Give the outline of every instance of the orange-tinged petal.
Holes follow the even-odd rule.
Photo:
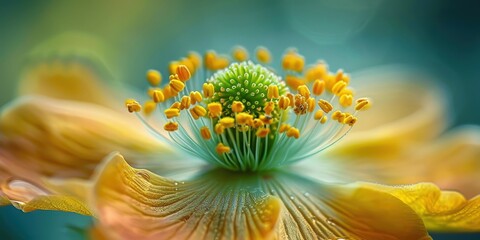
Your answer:
[[[9,157],[0,158],[0,166],[5,166],[4,170],[21,177],[36,173],[46,176],[69,177],[76,177],[85,178],[89,177],[96,166],[104,157],[113,151],[122,151],[130,161],[138,160],[148,154],[161,151],[169,151],[139,126],[137,121],[126,114],[121,114],[107,108],[92,104],[50,99],[41,97],[26,97],[18,100],[6,108],[0,115],[0,130],[2,134],[0,141],[0,149],[8,151]]]
[[[114,155],[98,173],[94,186],[94,210],[99,219],[99,228],[104,229],[111,234],[109,238],[126,239],[210,239],[214,238],[229,239],[397,239],[430,239],[421,220],[411,208],[390,194],[358,184],[346,185],[327,185],[282,172],[275,172],[252,174],[236,174],[223,170],[216,170],[204,173],[184,181],[176,181],[158,176],[149,171],[131,168],[120,155]]]
[[[393,187],[383,185],[365,184],[374,189],[384,191],[399,199],[408,205],[422,217],[428,229],[436,231],[473,231],[477,232],[480,231],[480,195],[468,200],[462,195],[457,192],[447,191],[441,191],[436,185],[429,183],[419,183],[421,184],[408,185]]]
[[[99,174],[94,186],[95,206],[101,226],[114,234],[110,237],[121,239],[187,239],[211,239],[216,238],[235,239],[267,239],[272,235],[279,217],[281,205],[278,198],[264,194],[253,194],[248,191],[236,192],[241,189],[214,189],[215,185],[208,182],[201,184],[193,182],[178,182],[158,176],[146,170],[139,170],[131,168],[120,155],[114,155],[111,160],[107,162]]]

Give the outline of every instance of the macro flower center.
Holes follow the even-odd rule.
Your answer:
[[[171,143],[174,147],[217,166],[236,171],[262,171],[293,163],[311,156],[330,146],[345,136],[357,121],[357,112],[368,108],[371,102],[366,98],[359,98],[354,102],[354,90],[349,86],[350,78],[340,70],[335,73],[330,73],[326,64],[322,60],[304,69],[304,57],[290,49],[282,59],[282,68],[285,75],[284,80],[272,71],[269,64],[271,57],[269,51],[261,47],[256,51],[257,62],[248,59],[248,53],[242,48],[236,48],[233,53],[233,62],[228,58],[211,51],[206,53],[203,65],[198,54],[190,53],[186,58],[170,63],[169,82],[161,88],[161,73],[155,70],[148,70],[147,79],[152,87],[148,91],[150,99],[142,105],[133,99],[126,100],[126,106],[129,111],[135,113],[150,131]]]

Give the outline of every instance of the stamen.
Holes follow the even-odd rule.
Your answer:
[[[183,82],[185,82],[189,80],[191,76],[191,74],[188,68],[184,65],[179,65],[176,70],[176,74],[178,75],[178,79]]]
[[[158,86],[161,82],[162,78],[160,72],[156,70],[148,70],[146,76],[147,80],[151,86]]]
[[[125,101],[125,104],[127,108],[130,113],[136,112],[140,112],[141,110],[141,106],[136,100],[132,99],[129,99]]]
[[[211,138],[211,134],[209,128],[204,126],[204,127],[201,128],[200,131],[202,138],[206,140],[210,140]]]
[[[232,52],[234,63],[230,64],[230,59],[226,56],[210,51],[205,54],[203,64],[200,55],[194,52],[189,53],[186,57],[170,63],[170,73],[168,83],[161,86],[161,74],[155,70],[147,71],[146,77],[151,87],[148,89],[149,100],[145,101],[143,107],[135,99],[129,99],[124,103],[129,112],[134,112],[152,133],[166,139],[186,152],[227,169],[241,171],[259,171],[273,168],[303,159],[319,152],[341,139],[356,124],[358,111],[367,110],[371,105],[371,101],[366,98],[355,99],[355,91],[349,86],[350,77],[341,69],[334,73],[329,72],[327,64],[321,60],[307,67],[304,76],[305,58],[294,50],[288,50],[281,60],[285,82],[270,69],[250,61],[247,50],[242,47],[235,47]],[[265,48],[260,47],[255,50],[257,62],[265,64],[271,62],[271,53]],[[164,128],[158,129],[148,122],[156,120],[160,121]],[[152,115],[158,108],[163,114]],[[182,115],[181,110],[188,110]]]

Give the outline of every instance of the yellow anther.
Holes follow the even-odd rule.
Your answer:
[[[184,82],[188,81],[191,77],[191,74],[189,68],[185,65],[178,65],[177,69],[176,70],[176,74],[178,75],[178,79],[183,82]]]
[[[171,61],[169,64],[169,71],[171,75],[176,74],[176,70],[180,64],[180,62],[178,61]]]
[[[255,128],[259,128],[264,126],[264,122],[258,118],[254,119],[253,122],[252,127]]]
[[[222,56],[217,58],[216,58],[213,64],[213,70],[218,70],[226,68],[229,64],[230,63],[227,57]]]
[[[332,109],[333,111],[333,106],[327,101],[322,99],[321,98],[318,102],[319,107],[326,113],[329,113]]]
[[[196,91],[194,91],[190,93],[191,104],[196,104],[197,102],[200,103],[203,99],[203,98],[200,92]]]
[[[315,108],[316,102],[315,104],[315,99],[313,98],[309,98],[307,101],[308,107],[307,111],[309,112],[313,112]]]
[[[220,125],[221,124],[226,128],[231,128],[235,126],[235,122],[234,118],[230,117],[225,117],[219,120]]]
[[[333,87],[332,88],[332,92],[337,95],[338,95],[346,88],[347,84],[347,83],[343,81],[338,81],[340,82],[335,83]]]
[[[125,105],[130,113],[136,112],[140,112],[142,107],[141,106],[136,100],[132,99],[128,99],[125,101]]]
[[[293,94],[291,93],[287,93],[286,95],[290,102],[289,102],[291,107],[294,107],[295,105],[295,98]]]
[[[267,94],[267,98],[269,99],[276,98],[274,99],[279,98],[279,90],[277,85],[269,85]]]
[[[346,119],[346,115],[347,114],[343,113],[339,115],[338,118],[338,122],[340,123],[344,123],[345,117]]]
[[[175,102],[171,104],[173,105],[169,106],[171,107],[169,108],[180,109],[181,105],[181,103],[179,102]]]
[[[336,120],[341,122],[340,119],[341,118],[343,117],[344,119],[344,115],[341,111],[337,110],[338,111],[333,112],[331,118],[332,116],[332,120]]]
[[[236,116],[236,120],[238,124],[243,125],[252,125],[253,123],[253,116],[251,114],[245,113],[241,112],[243,113],[238,113]]]
[[[289,98],[285,96],[281,96],[278,102],[279,108],[283,110],[285,110],[289,107],[290,103],[290,99]]]
[[[190,76],[194,74],[196,69],[195,65],[191,60],[187,58],[183,58],[180,62],[180,65],[185,65],[191,74]],[[178,76],[178,71],[177,74]]]
[[[335,77],[335,82],[337,82],[342,81],[344,73],[343,69],[338,69],[336,74]]]
[[[178,130],[178,123],[174,122],[167,122],[164,126],[164,130],[172,132]]]
[[[225,128],[222,124],[218,123],[216,124],[214,129],[216,134],[220,135],[224,133],[225,129]]]
[[[213,84],[209,83],[204,83],[203,86],[203,94],[205,98],[209,98],[213,96],[214,92],[214,88]]]
[[[163,102],[165,99],[165,97],[162,91],[160,90],[154,90],[152,93],[152,98],[155,103]]]
[[[357,118],[351,115],[349,116],[348,116],[344,119],[343,123],[350,125],[348,126],[352,126],[357,122]]]
[[[288,131],[289,128],[290,130],[291,126],[289,124],[285,124],[285,123],[281,125],[279,129],[279,133],[282,133]]]
[[[317,80],[314,81],[312,89],[313,90],[313,94],[317,96],[321,95],[324,92],[325,88],[325,81],[317,79]]]
[[[208,103],[207,107],[209,111],[209,116],[213,118],[218,117],[220,117],[222,112],[222,106],[219,102]]]
[[[215,52],[213,51],[209,51],[205,53],[204,60],[205,67],[209,70],[215,70],[214,68],[214,64],[216,57],[217,57]]]
[[[339,101],[342,106],[345,107],[351,106],[353,102],[353,96],[348,94],[343,94],[342,96],[341,94]]]
[[[357,100],[357,103],[355,107],[355,110],[359,111],[366,110],[370,108],[371,104],[370,100],[366,98],[361,98]]]
[[[221,155],[225,153],[229,153],[231,151],[230,147],[226,146],[222,143],[218,143],[217,147],[216,148],[216,152],[220,155]]]
[[[148,81],[151,86],[157,86],[161,83],[162,77],[160,72],[156,70],[148,70],[146,76],[147,81]]]
[[[200,133],[203,139],[208,140],[212,139],[211,138],[211,134],[210,131],[208,127],[205,126],[200,128]]]
[[[294,51],[289,51],[291,52],[286,53],[283,58],[282,61],[282,66],[284,70],[290,70],[298,72],[302,72],[305,64],[305,60],[304,57]]]
[[[144,114],[148,116],[149,115],[156,109],[156,103],[153,101],[149,100],[144,103],[144,106],[143,110]]]
[[[174,92],[178,93],[182,91],[185,87],[185,85],[182,81],[174,79],[172,79],[169,83],[169,85]]]
[[[275,108],[275,103],[271,101],[270,102],[266,102],[265,104],[264,111],[266,115],[271,115],[271,114]]]
[[[342,95],[346,94],[354,96],[354,89],[350,87],[347,87],[345,88],[341,91],[339,95],[341,96]]]
[[[191,100],[189,96],[183,96],[181,100],[180,110],[187,109],[189,109],[191,104]]]
[[[327,64],[322,61],[320,61],[316,63],[308,68],[307,69],[305,73],[305,76],[306,80],[310,82],[319,79],[324,79],[328,73],[328,68]]]
[[[189,52],[188,56],[187,54],[187,59],[189,59],[191,63],[192,63],[196,70],[197,69],[200,67],[201,63],[201,56],[196,52]]]
[[[169,108],[164,111],[164,112],[167,118],[170,119],[174,117],[178,117],[180,114],[180,110],[176,108]]]
[[[239,62],[242,62],[248,60],[248,53],[246,49],[244,47],[240,46],[235,46],[232,52],[232,55],[235,60]]]
[[[298,87],[297,90],[299,94],[306,98],[309,98],[310,96],[310,91],[306,85],[302,85]]]
[[[299,77],[291,75],[287,75],[285,78],[285,81],[288,87],[290,87],[292,89],[298,89],[298,87],[305,84],[305,80]]]
[[[169,81],[174,80],[179,80],[178,75],[176,73],[172,73],[174,74],[169,75]],[[176,69],[175,70],[176,72]]]
[[[244,109],[244,104],[242,102],[238,101],[233,101],[232,106],[231,105],[232,112],[237,113],[242,112]]]
[[[262,115],[258,118],[265,124],[268,125],[273,123],[273,118],[270,116]]]
[[[162,91],[164,95],[165,99],[167,99],[177,95],[178,94],[173,93],[173,91],[172,91],[170,86],[168,85],[166,85]]]
[[[263,64],[267,64],[271,62],[271,54],[269,50],[267,48],[263,47],[258,47],[256,51],[256,56],[258,61]]]
[[[293,138],[298,139],[300,136],[300,132],[297,128],[293,127],[292,127],[288,129],[286,133],[287,137],[295,137]]]
[[[323,116],[321,120],[320,121],[321,124],[324,124],[328,119],[328,117],[327,116]]]
[[[201,117],[205,116],[207,112],[205,108],[201,106],[198,105],[194,106],[194,107],[190,109],[190,112],[192,116],[195,120],[199,119]]]
[[[321,110],[317,110],[315,113],[314,118],[316,120],[321,120],[324,114],[325,113]]]
[[[262,128],[258,128],[258,130],[256,132],[256,136],[262,138],[264,138],[269,134],[270,130],[271,129],[267,128],[261,127]]]

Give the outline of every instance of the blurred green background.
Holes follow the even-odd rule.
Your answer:
[[[212,48],[220,52],[229,52],[232,46],[241,44],[251,51],[259,44],[269,47],[275,57],[279,57],[285,48],[294,46],[311,61],[320,58],[326,59],[333,69],[342,68],[350,73],[375,66],[393,64],[403,64],[416,67],[434,76],[451,93],[452,105],[451,113],[455,124],[480,124],[480,113],[477,106],[480,102],[480,72],[477,68],[480,63],[480,4],[474,1],[384,0],[261,1],[257,0],[157,1],[91,1],[46,0],[42,1],[0,1],[0,104],[4,104],[16,95],[16,87],[22,68],[32,57],[32,53],[46,42],[66,49],[78,45],[103,57],[115,80],[142,86],[145,69],[166,67],[170,60],[177,59],[191,50],[203,51]],[[81,233],[75,230],[89,225],[91,220],[87,217],[55,212],[37,212],[24,214],[11,207],[0,208],[0,239],[69,239],[81,238]],[[479,239],[480,235],[470,234],[457,235],[447,234],[434,234],[434,239]],[[65,46],[65,39],[70,39]]]

